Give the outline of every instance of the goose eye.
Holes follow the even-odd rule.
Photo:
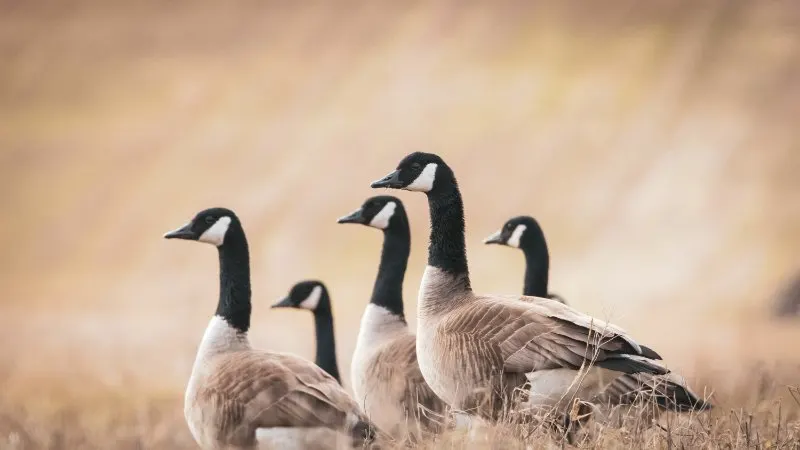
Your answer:
[[[412,162],[411,168],[415,170],[419,170],[421,167],[420,163],[414,162],[413,164]]]
[[[205,218],[205,222],[208,224],[212,224],[215,220],[214,217],[210,216],[206,216]]]

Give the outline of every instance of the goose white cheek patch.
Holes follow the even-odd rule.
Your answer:
[[[387,229],[390,220],[394,213],[397,206],[395,202],[388,202],[373,218],[368,225],[380,229]]]
[[[507,241],[507,245],[512,247],[519,248],[520,244],[520,239],[527,227],[526,225],[519,224],[515,229],[512,234]]]
[[[429,192],[433,187],[435,179],[437,164],[435,163],[428,163],[418,177],[410,184],[405,189],[410,191]]]
[[[231,218],[227,216],[224,216],[220,218],[198,238],[199,241],[208,243],[216,246],[220,246],[223,244],[225,236],[231,222]]]
[[[319,303],[321,297],[322,291],[322,286],[315,286],[312,290],[308,297],[299,304],[300,307],[306,309],[311,310],[315,310]]]

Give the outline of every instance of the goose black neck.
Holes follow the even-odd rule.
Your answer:
[[[405,322],[402,288],[410,251],[410,232],[406,214],[397,214],[393,219],[390,226],[385,230],[380,263],[370,302],[386,309],[391,313],[398,316]]]
[[[327,292],[323,292],[323,298],[320,299],[320,304],[314,312],[315,329],[316,339],[316,349],[315,364],[332,376],[341,384],[341,380],[337,363],[335,343],[333,319]]]
[[[241,226],[232,224],[226,235],[224,243],[218,247],[220,266],[220,292],[216,315],[220,316],[231,326],[242,333],[246,333],[250,327],[251,304],[251,295],[249,253],[247,241]]]
[[[466,289],[470,289],[465,240],[465,223],[463,201],[455,178],[450,175],[449,183],[428,193],[428,198],[431,221],[431,229],[428,260],[428,264],[452,275],[462,275],[466,281]]]
[[[526,261],[526,268],[524,280],[524,288],[523,295],[541,297],[547,297],[548,291],[549,267],[549,259],[546,248],[543,254],[541,249],[523,248]]]

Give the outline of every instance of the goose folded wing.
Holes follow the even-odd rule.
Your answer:
[[[562,368],[576,369],[589,364],[625,373],[668,373],[667,369],[648,360],[659,356],[655,352],[639,345],[622,330],[615,326],[582,314],[558,302],[548,299],[517,297],[517,300],[497,299],[475,303],[471,312],[472,322],[483,341],[488,342],[497,349],[503,362],[504,372],[528,373],[532,371]]]
[[[398,372],[402,374],[405,385],[403,403],[405,407],[421,418],[419,419],[428,426],[434,426],[444,421],[445,404],[433,391],[425,380],[419,367],[416,351],[416,339],[397,340],[391,353],[402,364],[402,368]]]
[[[643,389],[645,385],[643,380],[644,374],[626,374],[615,379],[595,400],[601,403],[616,404],[630,404],[634,402],[639,394]]]
[[[332,377],[314,364],[291,355],[271,354],[267,357],[258,354],[254,355],[239,362],[239,367],[231,368],[229,375],[228,390],[236,404],[240,405],[243,414],[250,418],[249,422],[256,428],[285,427],[300,427],[304,428],[323,427],[340,430],[347,426],[348,414],[359,411],[355,403]]]

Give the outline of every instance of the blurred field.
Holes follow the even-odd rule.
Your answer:
[[[368,186],[412,150],[440,152],[457,172],[466,202],[469,252],[474,287],[480,291],[520,292],[523,260],[515,251],[484,247],[479,242],[512,215],[531,214],[541,221],[551,246],[551,287],[585,312],[611,319],[660,352],[698,388],[724,393],[722,411],[783,400],[793,405],[785,385],[800,381],[800,324],[770,321],[772,295],[800,269],[800,8],[791,2],[677,1],[616,1],[602,3],[554,2],[435,3],[343,2],[0,2],[0,184],[4,217],[0,224],[0,341],[0,447],[105,448],[116,438],[116,448],[193,448],[182,418],[182,392],[200,336],[215,306],[218,261],[209,247],[162,241],[161,235],[206,206],[229,206],[241,216],[251,243],[254,294],[253,343],[259,346],[313,356],[311,319],[301,313],[266,309],[299,278],[320,277],[332,289],[340,363],[346,380],[358,322],[377,268],[380,232],[334,223],[373,193]],[[422,196],[400,193],[410,212],[415,242],[406,282],[407,311],[413,311],[425,254],[427,210]],[[761,395],[752,368],[767,369],[776,391]]]

